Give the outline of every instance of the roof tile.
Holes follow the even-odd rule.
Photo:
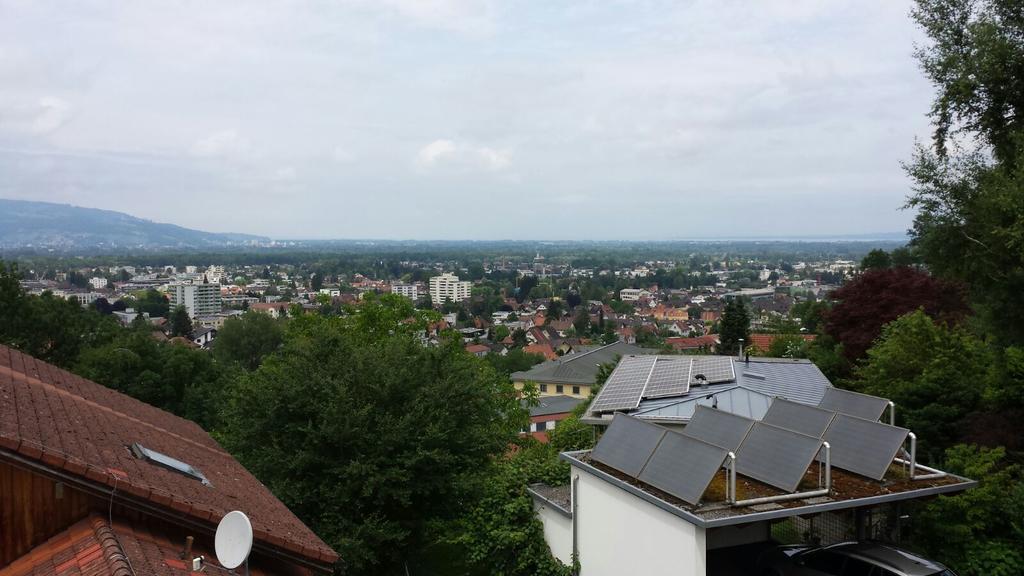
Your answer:
[[[6,347],[0,344],[0,447],[67,473],[112,486],[121,491],[212,524],[229,511],[240,508],[263,533],[284,535],[265,540],[266,544],[301,554],[314,563],[335,562],[338,555],[312,532],[198,425]],[[127,447],[138,441],[148,448],[189,463],[200,469],[213,485],[208,486],[179,473],[135,458]]]

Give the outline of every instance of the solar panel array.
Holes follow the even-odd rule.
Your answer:
[[[643,393],[643,398],[653,398],[686,394],[689,390],[689,377],[693,360],[682,358],[658,358]]]
[[[595,460],[622,472],[634,477],[638,476],[664,436],[668,431],[662,427],[622,414],[618,414],[593,450],[591,457]]]
[[[737,472],[788,492],[793,492],[798,488],[801,480],[822,446],[822,440],[762,422],[756,422],[736,452],[736,460]]]
[[[776,398],[762,422],[704,406],[697,406],[690,423],[682,433],[671,431],[646,421],[623,414],[617,416],[592,452],[593,459],[692,504],[697,504],[718,471],[722,468],[730,451],[735,452],[737,473],[787,492],[795,492],[815,458],[823,458],[823,441],[830,444],[831,466],[881,481],[910,432],[906,429],[857,417],[794,403]]]
[[[877,480],[882,480],[898,451],[907,438],[909,430],[845,414],[838,414],[825,432],[823,437],[831,446],[831,466],[847,470]]]
[[[705,376],[707,383],[711,384],[731,381],[735,380],[735,372],[731,356],[701,356],[693,359],[693,366],[691,372],[691,379],[700,374]],[[695,380],[691,380],[691,385],[694,381]]]
[[[698,405],[689,423],[682,433],[695,438],[719,446],[734,452],[740,445],[753,425],[755,421],[725,411]]]
[[[835,412],[802,404],[776,397],[761,421],[820,439],[836,416]]]
[[[832,387],[828,387],[818,407],[825,409],[862,418],[873,421],[879,420],[889,403],[888,399],[840,389]]]
[[[596,413],[627,409],[633,409],[638,406],[644,392],[645,387],[657,359],[655,356],[633,356],[622,359],[591,406],[591,411]]]
[[[696,505],[711,482],[726,460],[729,451],[724,449],[676,432],[668,432],[646,465],[638,476],[639,480],[692,504]]]

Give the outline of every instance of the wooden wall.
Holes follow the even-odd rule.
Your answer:
[[[50,479],[5,463],[0,463],[0,569],[33,548],[85,517],[91,508],[101,504],[98,500],[65,484],[58,488],[58,483]]]

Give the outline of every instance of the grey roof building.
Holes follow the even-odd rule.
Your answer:
[[[693,355],[689,356],[628,356],[623,358],[591,405],[591,411],[583,421],[593,424],[609,424],[613,412],[629,413],[645,419],[686,424],[697,405],[720,408],[749,418],[760,419],[770,406],[772,398],[778,397],[817,407],[832,384],[810,360],[754,357],[744,361],[734,357]]]
[[[528,409],[531,417],[549,416],[556,414],[560,414],[569,413],[581,403],[585,401],[584,399],[563,395],[557,395],[553,396],[546,396],[539,398],[539,404]]]
[[[600,365],[617,362],[620,357],[635,355],[656,354],[656,350],[646,349],[619,341],[612,344],[596,348],[585,352],[569,354],[558,359],[542,363],[526,371],[516,372],[511,375],[511,379],[516,382],[531,381],[544,384],[589,385],[594,384]]]

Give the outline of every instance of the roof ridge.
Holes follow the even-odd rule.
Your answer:
[[[92,513],[89,518],[90,523],[102,550],[110,571],[110,576],[133,576],[133,571],[128,562],[127,557],[110,523],[97,513]]]
[[[38,386],[62,396],[85,403],[89,406],[126,419],[154,430],[173,437],[179,440],[221,456],[231,456],[226,452],[203,444],[154,424],[119,411],[38,379],[23,372],[18,372],[11,368],[0,365],[0,374],[5,374],[13,377],[19,377],[30,384]]]

